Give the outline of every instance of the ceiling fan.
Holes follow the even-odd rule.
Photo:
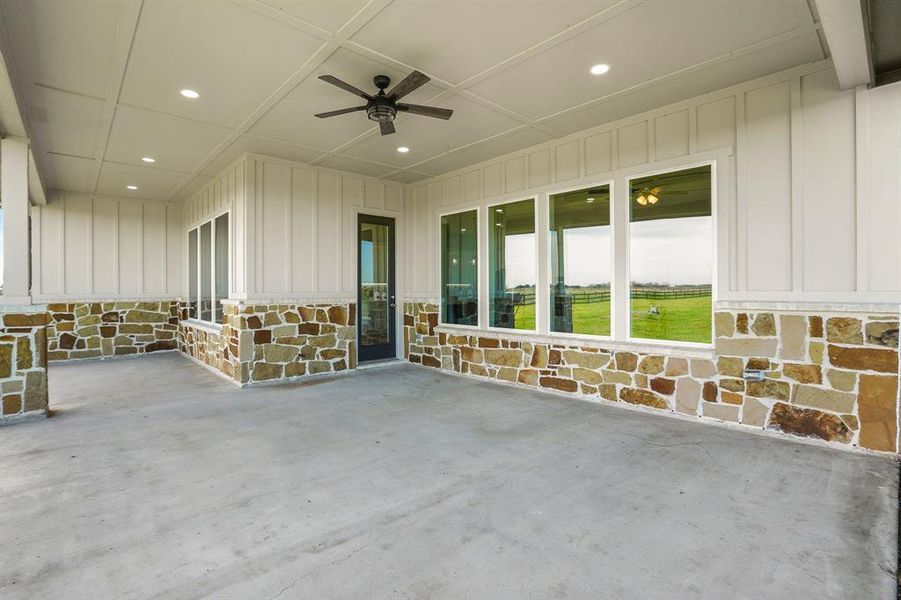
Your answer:
[[[398,111],[447,120],[451,118],[453,110],[449,109],[397,102],[402,98],[428,82],[431,78],[418,71],[414,71],[386,93],[386,89],[390,84],[390,77],[383,75],[376,75],[373,80],[374,84],[379,90],[377,94],[371,95],[331,75],[321,75],[320,79],[363,98],[368,102],[364,105],[316,114],[317,118],[326,118],[354,112],[366,111],[368,118],[379,123],[381,135],[395,134],[394,120]]]

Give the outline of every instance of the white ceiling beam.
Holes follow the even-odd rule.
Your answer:
[[[29,139],[29,127],[20,109],[18,82],[15,78],[15,73],[10,67],[14,67],[12,59],[7,65],[6,54],[8,50],[8,33],[0,18],[0,138],[11,136]],[[47,200],[45,188],[35,161],[34,152],[27,142],[28,194],[31,202],[35,204],[46,204]]]
[[[849,89],[861,85],[874,83],[861,2],[857,0],[815,0],[823,32],[828,45],[841,89]]]
[[[44,184],[39,171],[35,162],[33,149],[29,146],[28,155],[28,170],[29,174],[28,181],[29,196],[32,203],[34,204],[47,205],[47,196]]]

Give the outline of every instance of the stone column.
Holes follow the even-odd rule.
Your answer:
[[[3,288],[0,297],[0,419],[18,418],[23,416],[46,414],[48,407],[47,365],[47,307],[32,305],[30,279],[29,166],[28,143],[24,138],[9,137],[0,141],[0,196],[3,202]]]
[[[2,396],[2,419],[16,418],[27,415],[38,415],[46,413],[48,404],[46,333],[47,315],[45,306],[13,306],[0,305],[0,396]]]

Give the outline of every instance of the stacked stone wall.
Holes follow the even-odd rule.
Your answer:
[[[237,304],[224,304],[221,330],[217,331],[211,328],[191,324],[186,321],[188,314],[187,306],[182,303],[177,307],[180,316],[177,334],[178,348],[180,352],[211,368],[221,372],[229,378],[240,381],[240,365],[238,341],[240,319]]]
[[[225,306],[221,334],[182,321],[179,330],[179,349],[193,358],[222,372],[241,384],[294,379],[308,376],[339,372],[357,367],[355,314],[355,303],[317,304],[258,304],[230,303]]]
[[[134,355],[177,348],[176,334],[178,326],[178,306],[176,301],[133,301],[56,303],[48,305],[49,322],[47,327],[48,357],[50,361]]]
[[[31,413],[38,414],[46,411],[48,407],[47,374],[47,314],[42,306],[38,311],[31,307],[18,309],[10,307],[0,309],[0,399],[2,399],[2,418],[11,418]]]
[[[780,313],[771,311],[718,311],[715,315],[716,342],[714,359],[614,350],[599,343],[538,343],[494,332],[464,334],[438,326],[437,306],[430,303],[405,303],[404,349],[409,362],[464,374],[612,402],[623,403],[830,441],[886,452],[897,452],[899,379],[898,314],[869,315]],[[745,369],[762,370],[763,381],[745,380]]]

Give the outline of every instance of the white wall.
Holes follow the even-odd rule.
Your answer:
[[[437,245],[438,213],[544,194],[607,180],[625,181],[625,177],[664,168],[676,168],[708,159],[717,159],[718,300],[857,302],[898,302],[901,297],[901,183],[901,83],[872,90],[839,91],[833,70],[824,63],[790,70],[588,130],[411,185],[406,192],[406,234],[412,246],[404,266],[407,284],[405,296],[436,298],[439,294]]]
[[[182,288],[182,204],[128,198],[61,193],[54,196],[47,205],[32,207],[32,296],[36,302],[82,299],[114,300],[119,299],[160,299],[180,296]]]
[[[186,202],[186,227],[190,228],[224,210],[231,210],[233,252],[232,298],[240,299],[352,299],[356,297],[356,226],[358,213],[395,217],[397,221],[396,252],[403,257],[403,185],[271,157],[247,154]]]

